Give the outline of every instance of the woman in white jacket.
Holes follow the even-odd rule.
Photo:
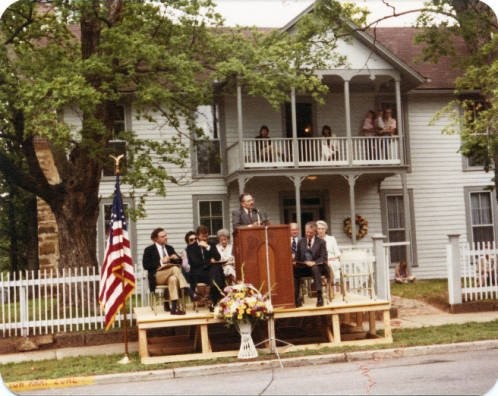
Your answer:
[[[316,222],[317,226],[317,231],[318,237],[325,240],[327,249],[328,259],[328,264],[330,269],[331,277],[334,284],[338,284],[340,281],[340,262],[341,252],[337,243],[336,239],[332,236],[327,234],[328,226],[326,222],[322,220],[319,220]]]

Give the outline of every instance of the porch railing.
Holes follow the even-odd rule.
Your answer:
[[[373,137],[353,137],[349,139],[345,137],[319,138],[312,137],[308,138],[299,138],[295,141],[291,138],[244,139],[242,143],[242,158],[239,154],[239,142],[232,145],[228,151],[228,167],[230,172],[240,169],[249,168],[288,167],[298,166],[302,167],[317,166],[344,166],[350,164],[354,166],[373,165],[401,165],[399,141],[399,136],[375,136]]]

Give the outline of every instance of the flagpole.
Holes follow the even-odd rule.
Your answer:
[[[128,340],[128,335],[127,312],[127,300],[126,298],[122,306],[123,320],[123,338],[125,350],[125,356],[117,363],[124,364],[128,364],[130,361],[129,357]],[[120,161],[123,157],[122,153],[116,157],[112,155],[109,156],[115,160],[115,176],[119,178],[120,170],[119,165]],[[124,265],[121,270],[122,272],[122,285],[123,287],[122,289],[124,292],[125,288]]]

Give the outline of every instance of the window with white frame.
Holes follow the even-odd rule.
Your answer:
[[[387,234],[389,242],[402,242],[406,240],[406,236],[403,195],[386,195],[387,215]],[[397,263],[403,260],[406,261],[406,246],[394,246],[390,248],[391,258],[391,263]]]
[[[195,173],[198,175],[221,174],[221,168],[220,144],[219,135],[219,127],[218,106],[215,104],[208,106],[199,106],[196,113],[196,126],[202,130],[204,134],[202,137],[195,139],[195,165],[196,163]]]
[[[116,157],[120,155],[124,155],[120,162],[120,174],[126,174],[126,141],[119,139],[126,128],[126,109],[124,105],[114,105],[112,116],[113,122],[113,138],[107,142],[106,154]],[[103,176],[115,176],[115,161],[110,159],[104,163]]]
[[[212,194],[208,195],[193,195],[192,200],[193,198],[194,218],[194,224],[206,226],[208,228],[210,237],[215,237],[218,230],[222,228],[226,228],[224,219],[228,217],[227,210],[228,206],[227,205],[226,196],[222,194]]]
[[[390,265],[394,266],[402,260],[404,260],[413,266],[417,266],[416,234],[415,229],[412,225],[408,233],[406,226],[405,206],[403,192],[401,189],[381,190],[381,207],[383,232],[387,237],[389,242],[409,242],[410,248],[405,245],[390,247]],[[408,188],[408,197],[410,210],[409,215],[410,224],[414,225],[413,196],[413,191]]]
[[[493,213],[496,211],[496,203],[493,199],[492,193],[489,191],[471,191],[469,194],[470,218],[471,237],[473,242],[489,242],[495,240],[495,225]]]

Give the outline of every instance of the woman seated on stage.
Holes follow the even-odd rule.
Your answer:
[[[223,266],[223,272],[227,282],[227,284],[231,285],[235,283],[236,278],[235,263],[235,259],[232,252],[233,248],[232,244],[230,242],[230,235],[228,229],[221,229],[217,231],[218,243],[216,246],[221,257],[221,261]]]

